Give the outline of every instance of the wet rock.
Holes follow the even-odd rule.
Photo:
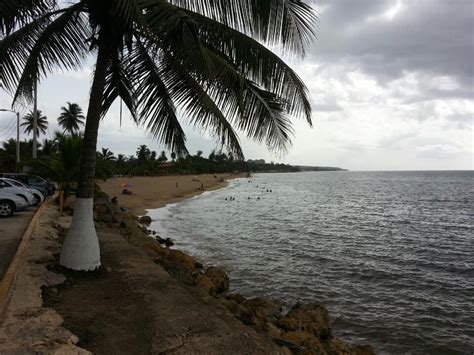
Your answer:
[[[227,292],[229,289],[229,278],[227,274],[222,268],[211,266],[205,271],[205,275],[215,284],[216,288],[216,293],[219,294]]]
[[[139,219],[139,222],[143,224],[149,225],[152,221],[151,217],[146,215],[145,216],[141,216]]]
[[[323,306],[319,304],[307,304],[303,305],[297,304],[283,317],[276,323],[279,327],[289,331],[299,331],[306,332],[321,338],[322,339],[327,339],[331,337],[331,331],[329,321],[329,315],[327,309]]]

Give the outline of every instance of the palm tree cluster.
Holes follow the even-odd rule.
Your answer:
[[[0,81],[14,96],[14,102],[31,101],[33,88],[36,83],[58,68],[68,70],[82,68],[90,55],[95,55],[95,69],[92,81],[84,134],[78,192],[79,209],[76,205],[74,220],[88,221],[73,225],[65,241],[60,261],[64,266],[84,270],[94,269],[101,264],[92,219],[97,138],[100,122],[116,99],[121,98],[134,120],[148,130],[171,151],[186,155],[186,138],[177,113],[179,108],[196,128],[210,132],[217,140],[237,157],[242,158],[243,154],[236,130],[274,149],[284,151],[291,145],[292,128],[289,116],[302,116],[311,124],[311,109],[306,88],[301,80],[287,64],[263,44],[280,48],[282,52],[303,55],[314,36],[315,11],[301,0],[80,0],[65,2],[50,0],[3,0],[0,4],[0,64]]]
[[[58,125],[62,128],[64,133],[74,134],[79,132],[81,125],[84,125],[84,117],[82,109],[78,104],[68,102],[66,107],[61,107],[61,112],[58,118]],[[36,134],[38,138],[41,134],[45,135],[48,127],[48,122],[47,117],[43,115],[41,110],[37,110],[37,123]],[[34,113],[32,109],[30,112],[23,117],[21,125],[24,129],[24,133],[30,135],[34,129]]]

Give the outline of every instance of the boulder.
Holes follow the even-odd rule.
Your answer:
[[[205,271],[205,275],[215,284],[216,288],[216,292],[217,294],[221,294],[227,292],[229,289],[229,278],[225,271],[221,268],[212,266]]]
[[[203,289],[212,296],[214,297],[217,295],[216,292],[216,287],[214,283],[206,276],[200,273],[198,273],[194,279],[194,284],[199,287]]]
[[[245,324],[254,326],[257,330],[265,330],[266,324],[269,322],[275,322],[281,317],[282,303],[274,302],[260,298],[252,298],[240,303],[244,310],[244,312],[238,316],[241,321]]]
[[[276,323],[279,327],[289,331],[301,331],[306,332],[321,338],[322,339],[327,339],[331,337],[331,331],[329,321],[329,315],[327,309],[322,305],[314,303],[312,304],[307,304],[303,305],[297,304],[284,316]]]
[[[139,222],[143,224],[149,225],[152,221],[151,217],[147,215],[146,215],[139,217]]]

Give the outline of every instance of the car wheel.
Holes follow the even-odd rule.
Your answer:
[[[5,200],[1,200],[3,201],[0,201],[0,217],[7,217],[12,215],[14,211],[15,207],[13,203],[9,201]]]
[[[38,206],[41,202],[41,199],[39,195],[35,194],[33,194],[35,199],[34,204],[34,206]]]

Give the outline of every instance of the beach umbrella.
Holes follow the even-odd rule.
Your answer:
[[[124,183],[119,186],[127,188],[133,187],[133,184],[127,181],[127,182]]]

